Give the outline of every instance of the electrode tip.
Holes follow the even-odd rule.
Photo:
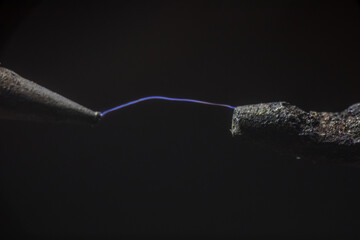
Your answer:
[[[85,123],[94,124],[101,118],[101,113],[93,111],[81,105],[43,87],[18,75],[14,72],[6,68],[0,67],[0,119],[26,120],[54,122]]]

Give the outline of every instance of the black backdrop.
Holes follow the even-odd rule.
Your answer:
[[[154,101],[145,102],[112,114],[94,127],[62,124],[2,121],[0,126],[1,216],[1,234],[8,237],[31,236],[42,238],[66,239],[70,237],[103,239],[108,238],[169,237],[249,237],[266,239],[270,236],[286,237],[360,237],[360,170],[354,168],[318,165],[284,156],[248,143],[240,143],[229,133],[232,110],[195,104]],[[170,1],[158,2],[126,1],[117,3],[85,2],[72,3],[44,1],[22,3],[10,1],[1,2],[0,17],[1,22],[0,59],[2,65],[17,72],[21,75],[95,110],[103,110],[134,99],[152,95],[192,98],[235,105],[284,100],[297,105],[306,110],[340,111],[359,100],[360,74],[359,61],[360,45],[360,12],[359,1],[240,1],[236,3],[210,3],[206,1]]]

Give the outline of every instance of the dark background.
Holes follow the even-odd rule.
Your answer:
[[[149,101],[113,113],[94,127],[87,126],[44,123],[1,121],[0,132],[1,235],[8,238],[27,237],[66,239],[70,237],[87,239],[155,237],[213,237],[218,238],[247,237],[266,239],[270,236],[300,238],[360,237],[360,169],[326,165],[315,165],[303,159],[298,160],[246,143],[241,143],[229,133],[232,111],[228,109],[188,103]],[[358,0],[337,1],[247,1],[210,3],[206,1],[143,1],[121,1],[114,3],[98,1],[73,3],[46,1],[19,2],[7,1],[0,2],[0,60],[3,66],[13,70],[21,75],[95,110],[103,110],[137,98],[154,95],[190,98],[237,105],[283,100],[297,105],[305,110],[340,111],[359,101],[360,77],[360,9]]]

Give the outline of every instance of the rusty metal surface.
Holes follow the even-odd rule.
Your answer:
[[[37,84],[22,77],[12,71],[2,67],[0,67],[0,119],[27,120],[58,122],[65,122],[88,123],[92,124],[97,122],[101,117],[100,113],[93,111],[74,102]]]
[[[360,161],[360,104],[355,104],[340,112],[307,112],[295,106],[285,102],[268,103],[240,106],[235,109],[233,115],[231,133],[235,136],[240,136],[244,139],[256,142],[267,147],[269,146],[277,150],[295,155],[295,156],[308,158],[315,162],[326,162],[349,165],[358,165]]]

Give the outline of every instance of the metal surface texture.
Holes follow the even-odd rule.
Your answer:
[[[25,120],[40,121],[55,122],[84,123],[95,124],[101,117],[101,113],[93,111],[70,100],[39,85],[20,76],[14,72],[6,68],[0,67],[0,119]]]
[[[240,136],[244,139],[251,140],[266,146],[277,149],[281,152],[291,153],[299,157],[309,158],[315,162],[327,162],[348,165],[354,165],[358,166],[360,161],[360,104],[355,104],[340,112],[307,112],[295,106],[285,102],[268,103],[240,106],[235,109],[233,114],[231,131],[234,136]]]

